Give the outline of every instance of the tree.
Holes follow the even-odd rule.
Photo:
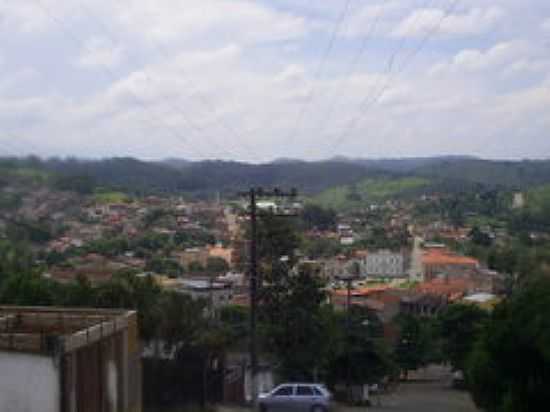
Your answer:
[[[181,265],[176,261],[172,259],[163,258],[163,257],[156,256],[146,262],[145,270],[155,272],[161,274],[165,274],[171,277],[177,277],[183,275],[183,269]]]
[[[206,266],[205,270],[210,273],[215,274],[225,274],[228,270],[229,272],[229,265],[225,259],[218,257],[209,257],[207,260]]]
[[[339,331],[337,335],[341,342],[339,346],[332,348],[335,355],[331,364],[329,382],[333,383],[349,381],[353,384],[370,384],[378,382],[384,377],[392,374],[395,370],[395,366],[383,340],[383,327],[378,317],[369,310],[358,306],[351,306],[349,316],[349,327],[347,317],[349,313],[341,312],[336,314],[338,321]]]
[[[304,208],[301,216],[305,224],[307,229],[329,230],[335,228],[337,216],[335,211],[331,209],[326,209],[320,206],[312,204],[307,204]]]
[[[426,324],[419,319],[409,315],[404,315],[398,321],[400,325],[400,336],[394,354],[395,360],[406,379],[410,370],[415,370],[426,364],[430,353],[430,332]]]
[[[316,239],[308,239],[303,242],[303,250],[305,254],[309,257],[314,259],[322,257],[330,257],[338,255],[342,252],[343,248],[339,241],[334,239],[320,238]]]
[[[474,244],[487,247],[491,246],[492,242],[492,240],[489,235],[482,231],[480,229],[478,226],[474,226],[470,232],[469,236]]]
[[[507,411],[538,411],[550,404],[550,330],[550,277],[541,277],[529,283],[510,298],[497,306],[490,317],[487,327],[483,331],[468,361],[466,379],[476,404],[488,412]]]
[[[295,251],[299,245],[299,239],[291,218],[278,216],[268,213],[259,214],[257,235],[258,241],[258,254],[260,261],[268,265],[284,256],[288,256],[290,265],[294,263]]]
[[[55,303],[55,289],[57,285],[53,282],[47,280],[34,273],[27,273],[23,274],[13,274],[4,281],[0,290],[0,302],[7,304],[25,306],[48,306]]]
[[[440,316],[440,328],[442,337],[444,341],[443,350],[446,357],[450,362],[454,369],[464,371],[467,359],[471,351],[488,315],[485,311],[474,305],[455,304],[448,307]]]
[[[227,335],[231,343],[237,343],[240,341],[244,341],[248,335],[249,327],[249,309],[245,307],[234,305],[221,307],[218,314],[220,322],[226,330]]]
[[[13,275],[26,274],[33,272],[33,259],[31,251],[28,245],[24,243],[12,243],[14,242],[0,240],[0,285],[3,279]]]
[[[173,351],[180,352],[194,347],[201,341],[201,334],[205,325],[203,316],[207,303],[203,300],[196,300],[187,295],[183,295],[175,292],[164,293],[159,303],[161,308],[162,317],[159,320],[157,334],[164,343],[164,349],[169,353]]]
[[[56,178],[54,182],[54,187],[59,190],[64,191],[72,191],[84,195],[93,193],[96,184],[94,180],[91,176],[85,175],[61,175]]]
[[[191,261],[188,266],[188,270],[191,272],[204,272],[205,268],[204,267],[200,262],[196,261]]]
[[[328,357],[330,350],[329,343],[331,338],[327,333],[327,318],[324,309],[325,294],[319,277],[308,268],[301,268],[297,274],[291,273],[284,264],[276,263],[270,272],[266,274],[265,285],[261,291],[260,317],[263,339],[266,349],[275,355],[280,362],[280,373],[288,379],[309,380],[326,370]]]

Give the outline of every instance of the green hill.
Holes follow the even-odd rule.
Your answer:
[[[316,202],[338,208],[360,205],[364,200],[374,201],[397,195],[422,192],[429,193],[459,193],[482,190],[486,187],[500,187],[513,190],[528,190],[533,187],[550,184],[550,161],[493,161],[463,157],[447,157],[375,160],[345,159],[311,162],[283,159],[276,162],[262,164],[222,161],[199,161],[195,162],[175,159],[157,162],[149,162],[131,158],[115,158],[98,160],[66,159],[42,159],[30,157],[17,159],[0,159],[0,186],[14,178],[41,183],[56,181],[65,188],[85,183],[89,186],[100,187],[106,190],[131,194],[186,194],[197,197],[210,197],[217,192],[229,197],[252,186],[296,188],[304,195],[312,196]]]
[[[368,202],[376,202],[413,193],[417,193],[419,189],[425,188],[429,186],[431,182],[429,179],[416,177],[389,177],[367,178],[362,180],[355,184],[335,187],[326,190],[314,196],[310,200],[311,202],[319,205],[337,210],[343,210],[358,207]]]

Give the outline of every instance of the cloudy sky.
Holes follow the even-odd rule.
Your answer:
[[[359,157],[388,157],[466,154],[490,158],[550,158],[550,2],[546,0],[92,0],[0,0],[0,155],[79,156],[83,157],[132,156],[151,160],[165,157],[234,159],[258,162],[283,157],[317,159],[340,155]]]

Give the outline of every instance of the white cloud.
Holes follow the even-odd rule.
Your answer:
[[[516,41],[502,42],[497,44],[486,50],[474,49],[466,49],[459,52],[448,61],[435,64],[429,70],[430,75],[448,75],[454,73],[463,73],[490,72],[492,77],[501,70],[506,70],[509,74],[513,72],[517,72],[523,69],[531,71],[538,71],[547,59],[539,59],[541,50],[521,40],[514,40]]]
[[[419,0],[377,0],[356,3],[318,77],[315,72],[343,2],[224,0],[128,0],[124,2],[97,0],[82,8],[82,0],[0,1],[0,36],[11,39],[2,48],[3,63],[0,84],[0,118],[3,126],[26,137],[21,153],[98,156],[123,155],[157,158],[170,155],[194,158],[209,157],[266,160],[279,156],[326,157],[341,153],[359,156],[424,155],[440,153],[471,153],[489,156],[519,156],[550,152],[550,141],[541,140],[549,127],[547,112],[550,63],[539,28],[547,0],[533,0],[530,8],[518,6],[517,0],[485,0],[463,0],[453,14],[444,19],[444,9],[417,8]],[[395,67],[418,46],[421,37],[441,23],[441,42],[427,43],[401,73],[387,74],[389,54],[397,50]],[[375,36],[352,72],[346,70],[376,21]],[[116,67],[116,76],[105,76],[98,70],[84,70],[80,68]],[[358,121],[339,146],[334,146],[354,117]],[[45,4],[57,20],[52,20],[36,3]],[[39,76],[33,75],[27,68],[35,68]],[[91,14],[104,24],[96,25]],[[375,98],[375,104],[360,105]],[[446,4],[422,0],[424,4]],[[525,139],[521,147],[518,136]]]
[[[119,65],[123,61],[124,52],[121,46],[114,46],[106,39],[98,37],[93,37],[87,41],[81,54],[76,62],[78,66],[89,68],[105,67],[109,68],[113,68]]]
[[[396,37],[421,37],[436,30],[440,34],[459,36],[475,35],[487,32],[493,28],[504,16],[504,11],[498,7],[493,7],[485,9],[474,8],[463,14],[446,14],[445,10],[435,8],[423,9],[418,9],[414,11],[399,24],[391,34]]]
[[[157,41],[189,40],[196,39],[203,42],[205,38],[214,37],[218,38],[227,36],[232,41],[240,43],[257,43],[290,39],[303,36],[306,31],[305,19],[291,14],[280,12],[262,5],[258,2],[243,0],[226,1],[222,0],[187,0],[183,2],[175,2],[168,0],[145,1],[141,0],[131,0],[111,7],[116,9],[115,17],[122,26],[127,30],[148,39],[152,38]]]
[[[401,13],[403,5],[398,1],[388,1],[380,4],[368,5],[355,10],[346,23],[347,28],[344,34],[346,36],[352,37],[361,36],[371,36],[381,32],[388,26],[393,23],[391,20],[395,13]]]
[[[550,33],[550,18],[547,18],[541,25],[541,29],[545,32]]]

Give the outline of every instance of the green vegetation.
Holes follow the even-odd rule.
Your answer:
[[[513,224],[516,229],[538,230],[545,229],[550,229],[550,185],[543,185],[529,190],[526,194],[526,206],[523,210],[519,210],[514,216]]]
[[[95,202],[103,204],[114,203],[125,203],[131,201],[130,197],[126,194],[121,192],[111,191],[97,191],[93,197]]]
[[[420,188],[430,185],[430,179],[413,177],[397,178],[382,177],[380,178],[367,178],[353,185],[340,186],[328,189],[317,195],[311,198],[311,202],[325,207],[340,210],[347,210],[361,206],[365,206],[365,202],[375,202],[385,200],[391,197],[399,197]]]
[[[306,204],[301,214],[302,220],[304,221],[306,229],[330,230],[334,230],[336,225],[337,219],[335,211],[331,209],[326,209],[314,204]]]
[[[511,298],[496,307],[469,357],[466,379],[476,404],[488,412],[511,411],[532,411],[544,409],[550,404],[550,338],[550,279],[546,276],[534,281],[519,291]]]
[[[28,185],[44,185],[50,183],[54,173],[39,168],[32,164],[20,165],[17,161],[9,159],[4,159],[0,158],[0,176],[2,177],[2,181],[0,185],[0,188],[9,183],[19,182]]]
[[[400,334],[394,354],[395,360],[402,374],[407,378],[409,371],[414,370],[426,365],[435,358],[434,354],[437,349],[435,336],[437,331],[433,324],[426,319],[421,319],[408,315],[401,315],[398,319],[398,324],[400,328]]]
[[[477,338],[485,325],[484,324],[489,314],[475,305],[464,305],[458,304],[449,306],[440,316],[440,323],[441,333],[444,343],[444,353],[454,369],[464,371],[466,367],[466,363],[469,355],[472,351]]]

